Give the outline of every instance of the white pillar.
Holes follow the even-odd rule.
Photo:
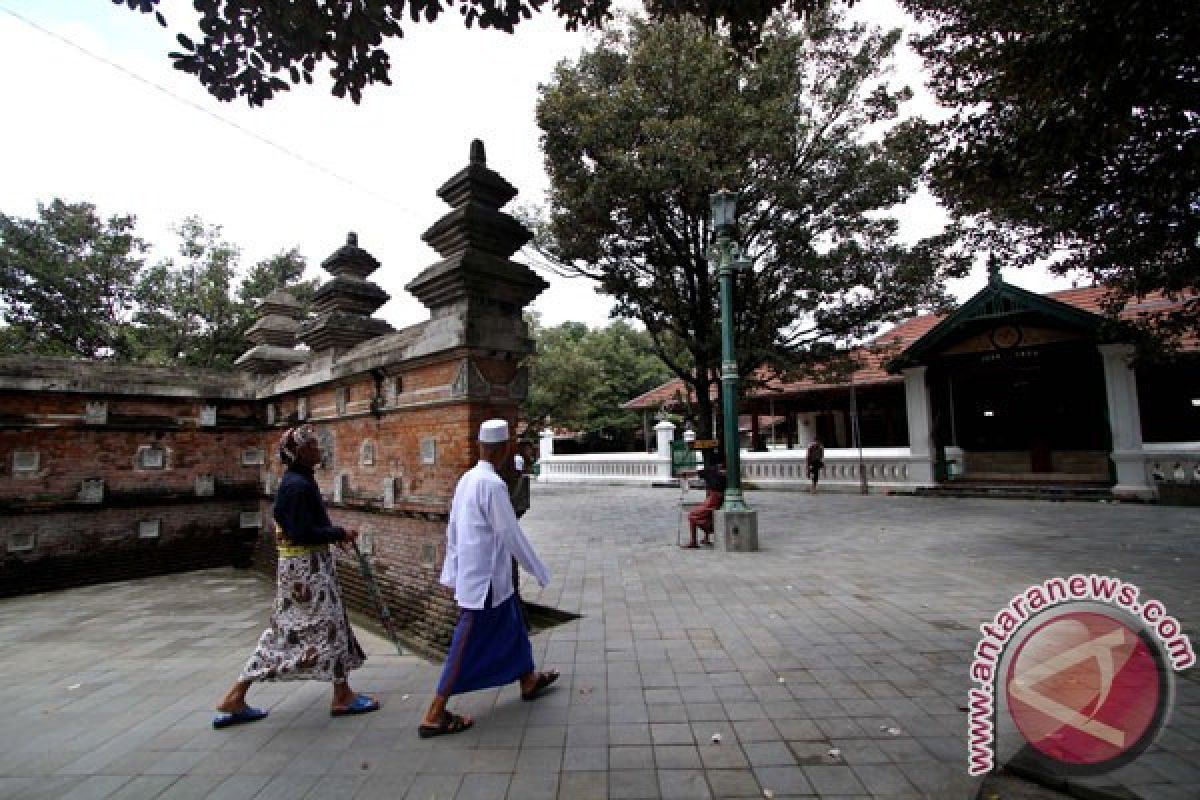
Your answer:
[[[932,423],[931,405],[926,380],[927,367],[921,366],[906,369],[902,371],[904,378],[908,434],[910,453],[915,457],[910,469],[910,480],[918,484],[933,485],[933,465],[931,441]]]
[[[554,444],[554,432],[550,429],[545,429],[540,432],[539,449],[539,459],[543,459],[548,457],[553,456]]]
[[[655,427],[657,447],[656,452],[656,477],[660,480],[667,480],[671,478],[671,445],[674,439],[675,425],[666,420],[662,420]]]
[[[674,438],[674,433],[677,426],[666,420],[658,422],[654,428],[656,435],[656,452],[659,457],[670,459],[671,453],[671,444]]]
[[[1131,365],[1134,349],[1132,345],[1120,344],[1098,345],[1103,361],[1108,414],[1112,443],[1111,457],[1116,467],[1116,484],[1113,488],[1114,495],[1129,497],[1154,497],[1155,491],[1147,481],[1135,373]]]
[[[796,413],[796,438],[797,448],[804,449],[815,440],[817,427],[817,414],[812,412]]]

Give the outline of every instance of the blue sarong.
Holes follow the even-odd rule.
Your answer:
[[[491,607],[490,591],[483,610],[461,609],[460,617],[453,634],[449,652],[437,689],[437,695],[448,696],[509,684],[534,670],[534,664],[531,646],[515,592],[496,607]]]

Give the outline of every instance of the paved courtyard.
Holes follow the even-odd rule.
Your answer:
[[[1182,621],[1193,640],[1200,615],[1200,517],[1194,508],[760,492],[748,496],[759,513],[761,552],[741,555],[675,547],[678,491],[608,487],[536,487],[525,525],[555,576],[551,586],[526,598],[583,616],[534,636],[537,661],[564,671],[559,687],[534,703],[520,703],[516,687],[470,694],[451,704],[478,720],[472,732],[422,741],[414,732],[439,666],[394,652],[386,641],[364,633],[370,660],[354,677],[355,687],[378,694],[384,710],[359,718],[330,719],[327,685],[267,684],[251,690],[251,702],[271,709],[268,720],[219,732],[211,730],[212,705],[232,681],[267,619],[273,587],[250,572],[214,570],[0,601],[0,798],[515,798],[707,798],[711,797],[972,798],[981,784],[965,775],[967,667],[981,624],[1023,588],[1053,576],[1097,572],[1132,580]],[[1195,669],[1178,677],[1176,704],[1165,734],[1141,759],[1096,783],[1152,800],[1200,797],[1200,677]],[[1059,796],[1010,784],[982,794],[1004,798]]]

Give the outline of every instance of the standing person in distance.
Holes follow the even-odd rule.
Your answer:
[[[277,594],[270,627],[262,633],[256,649],[238,679],[216,709],[222,713],[213,720],[213,727],[218,729],[265,719],[268,712],[247,705],[246,696],[251,684],[260,681],[306,680],[330,681],[333,685],[331,716],[355,715],[379,710],[379,703],[369,695],[356,693],[349,685],[348,672],[361,666],[366,657],[351,628],[341,596],[331,544],[343,547],[356,541],[359,531],[331,524],[313,473],[323,458],[314,428],[305,425],[287,430],[280,440],[279,455],[287,470],[277,490],[273,513],[277,526]]]
[[[821,469],[823,468],[824,448],[819,439],[814,439],[812,443],[808,446],[806,454],[807,469],[811,482],[811,487],[810,492],[814,493],[816,492]]]
[[[520,527],[504,480],[497,473],[512,453],[507,421],[498,419],[483,422],[479,431],[479,462],[457,482],[447,528],[447,549],[440,582],[453,590],[461,614],[452,638],[450,650],[433,699],[417,731],[421,738],[464,732],[473,725],[473,719],[450,712],[446,707],[450,696],[519,681],[522,700],[533,700],[560,677],[557,671],[536,672],[531,647],[513,586],[513,557],[545,587],[551,576]]]

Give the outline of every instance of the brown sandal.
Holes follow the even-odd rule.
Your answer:
[[[473,721],[463,716],[452,713],[444,710],[438,725],[426,725],[422,724],[418,726],[418,733],[420,738],[429,738],[437,736],[460,733],[467,730],[473,726]]]
[[[521,696],[522,700],[527,701],[535,700],[543,691],[557,680],[561,674],[556,670],[550,670],[550,671],[539,673],[533,688],[528,691],[522,691]]]

